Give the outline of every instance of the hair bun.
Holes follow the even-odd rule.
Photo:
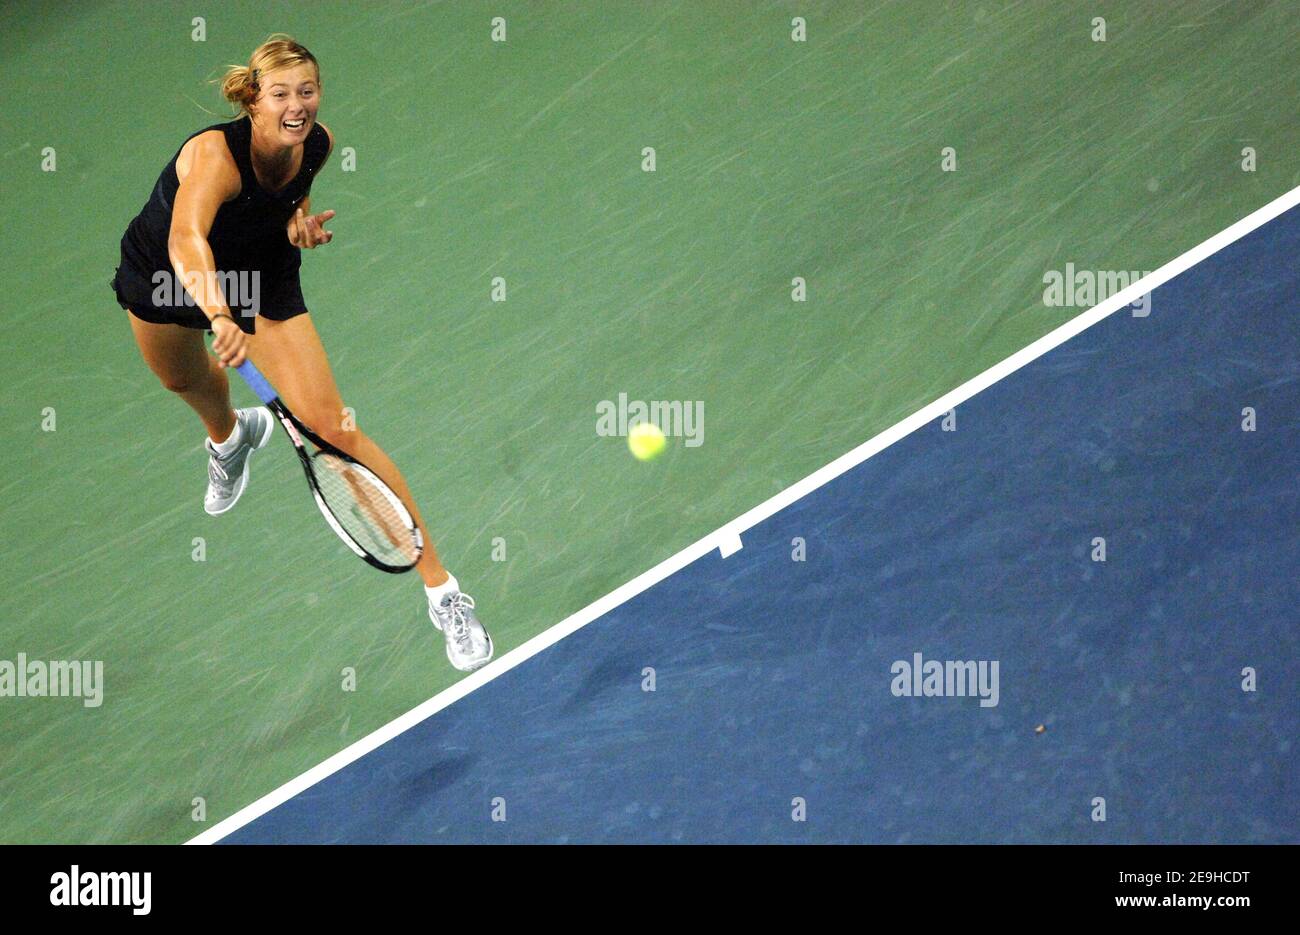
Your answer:
[[[248,65],[233,65],[228,67],[221,83],[222,94],[230,102],[237,105],[243,112],[248,113],[260,90],[259,80],[261,73],[304,63],[311,63],[316,73],[316,83],[320,84],[319,67],[313,55],[305,48],[291,38],[282,34],[274,34],[253,52]],[[258,68],[251,67],[254,61],[258,62]]]

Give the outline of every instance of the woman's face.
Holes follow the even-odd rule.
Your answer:
[[[260,76],[258,95],[252,109],[254,123],[263,137],[285,146],[292,146],[303,142],[314,123],[319,105],[320,92],[316,70],[310,62],[275,70]]]

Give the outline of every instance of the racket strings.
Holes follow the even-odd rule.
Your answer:
[[[367,470],[348,460],[328,452],[318,452],[314,457],[316,479],[322,497],[337,521],[360,546],[380,560],[393,565],[411,564],[418,560],[420,553],[417,537],[409,515],[394,504],[391,493]]]

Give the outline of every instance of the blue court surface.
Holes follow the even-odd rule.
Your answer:
[[[954,432],[935,421],[745,533],[743,550],[726,559],[712,553],[227,837],[230,842],[1289,842],[1300,840],[1297,490],[1300,209],[1293,209],[1158,289],[1145,319],[1122,310],[958,407]],[[891,665],[920,653],[925,660],[997,661],[997,706],[969,697],[895,697]],[[1242,690],[1246,668],[1255,670],[1255,691]],[[1105,562],[1095,560],[1097,538],[1105,539]],[[1242,430],[1248,406],[1257,424]],[[655,691],[642,690],[651,668]]]

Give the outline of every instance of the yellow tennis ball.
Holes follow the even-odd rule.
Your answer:
[[[628,433],[628,446],[633,456],[642,461],[652,460],[663,452],[666,446],[666,440],[662,431],[657,425],[647,422],[642,422],[632,426]]]

